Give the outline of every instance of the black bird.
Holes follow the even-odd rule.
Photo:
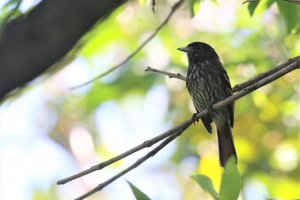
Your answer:
[[[232,95],[232,90],[229,78],[219,59],[219,57],[213,48],[208,44],[201,42],[194,42],[185,47],[177,49],[186,53],[187,53],[189,66],[187,72],[186,84],[197,112],[200,112],[208,107],[210,111],[209,114],[201,117],[201,119],[206,129],[209,133],[212,133],[211,123],[214,122],[216,126],[217,131],[220,165],[224,167],[229,157],[233,155],[237,162],[237,157],[232,134],[231,129],[234,124],[234,103],[233,103],[214,111],[211,106],[216,103]]]

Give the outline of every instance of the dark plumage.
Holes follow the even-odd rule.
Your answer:
[[[208,44],[200,42],[193,42],[186,47],[177,49],[187,53],[188,60],[189,64],[187,74],[186,85],[191,96],[195,107],[198,112],[210,107],[214,104],[232,95],[232,90],[228,76],[214,49]],[[234,105],[232,102],[231,104],[202,117],[201,119],[206,129],[210,133],[212,133],[211,121],[212,121],[216,124],[219,150],[219,157],[221,166],[224,166],[231,155],[232,155],[237,159],[236,153],[231,130],[234,124]]]

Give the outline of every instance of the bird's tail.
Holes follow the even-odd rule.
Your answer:
[[[217,135],[218,139],[219,155],[220,164],[223,168],[224,167],[227,161],[232,155],[235,157],[237,163],[237,157],[235,148],[232,134],[230,126],[228,122],[226,125],[221,126],[217,126]]]

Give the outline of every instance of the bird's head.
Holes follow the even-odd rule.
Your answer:
[[[189,61],[199,60],[202,61],[209,59],[215,59],[213,58],[219,59],[218,55],[217,54],[213,48],[209,45],[205,43],[201,42],[194,42],[185,47],[179,48],[177,49],[186,53],[188,53],[187,54]]]

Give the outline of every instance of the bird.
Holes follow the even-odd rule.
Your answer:
[[[188,66],[186,80],[186,85],[193,102],[195,108],[197,112],[193,115],[194,120],[197,113],[198,113],[205,109],[208,109],[209,113],[201,117],[204,126],[209,133],[212,133],[212,121],[216,125],[217,133],[219,156],[219,160],[221,167],[224,167],[229,158],[233,156],[237,164],[237,156],[232,133],[232,129],[234,125],[234,102],[217,110],[213,110],[212,105],[227,98],[233,94],[230,82],[228,75],[221,62],[217,53],[210,45],[203,42],[193,42],[184,47],[177,49],[184,52],[187,54],[188,62]]]

